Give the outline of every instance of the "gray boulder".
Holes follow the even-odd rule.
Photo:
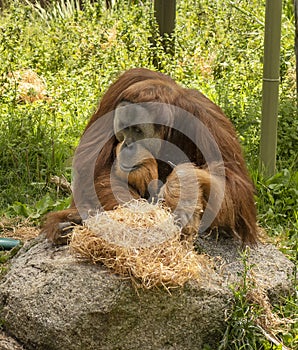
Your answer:
[[[0,331],[0,349],[3,350],[23,350],[25,349],[12,338],[8,336],[3,332]]]
[[[198,244],[201,250],[216,258],[216,265],[207,283],[201,284],[190,282],[184,287],[172,290],[171,294],[164,290],[135,290],[129,279],[123,279],[101,266],[81,262],[69,253],[68,247],[54,247],[40,238],[26,245],[14,259],[9,271],[0,282],[0,316],[6,332],[18,340],[26,349],[47,350],[129,350],[139,349],[148,350],[178,350],[203,349],[204,344],[208,344],[211,348],[217,348],[226,326],[225,320],[233,299],[229,285],[239,280],[243,266],[239,253],[240,247],[231,240],[223,239],[216,241],[214,237],[204,237],[199,239]],[[271,245],[261,245],[250,252],[249,262],[254,264],[255,278],[267,291],[270,297],[277,298],[291,292],[292,284],[293,264]]]

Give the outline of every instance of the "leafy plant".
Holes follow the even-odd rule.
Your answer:
[[[288,252],[295,262],[297,258],[298,226],[298,172],[291,169],[284,169],[269,178],[265,179],[260,174],[256,176],[255,181],[258,192],[258,202],[259,219],[261,226],[265,228],[268,233],[276,237],[278,236],[283,239],[286,237],[285,241],[281,246],[281,248]]]
[[[288,324],[274,312],[266,293],[260,286],[256,285],[253,275],[253,265],[248,263],[249,249],[246,249],[241,255],[241,260],[243,263],[243,270],[241,278],[237,284],[231,286],[234,298],[233,304],[227,319],[227,327],[218,350],[239,350],[284,349],[283,345],[276,336],[278,328],[280,332],[283,328],[288,331]],[[265,335],[267,339],[263,336]]]
[[[70,197],[63,199],[55,200],[48,194],[47,194],[35,203],[34,207],[28,205],[24,203],[19,202],[15,202],[9,207],[8,212],[15,215],[19,216],[23,216],[27,218],[35,220],[41,218],[45,214],[51,211],[61,210],[69,206],[71,198]]]

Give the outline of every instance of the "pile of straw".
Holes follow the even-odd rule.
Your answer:
[[[25,70],[17,71],[9,74],[9,77],[12,82],[14,80],[17,85],[18,98],[22,101],[31,103],[38,100],[48,100],[47,92],[46,87],[45,81],[39,77],[37,73],[30,69]]]
[[[134,200],[112,211],[101,212],[87,220],[84,225],[75,227],[70,242],[71,251],[80,257],[90,260],[95,263],[100,262],[117,274],[126,277],[131,277],[135,285],[147,289],[162,286],[167,289],[183,285],[190,280],[201,280],[208,261],[206,257],[198,255],[188,241],[180,241],[180,229],[169,210],[165,209],[159,204],[155,205],[139,200]]]

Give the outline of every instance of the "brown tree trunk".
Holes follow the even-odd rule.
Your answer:
[[[176,0],[154,0],[154,14],[158,25],[159,33],[162,39],[162,43],[165,51],[173,55],[174,55],[175,47],[173,37],[175,27],[176,11]],[[157,58],[154,58],[154,64],[159,70],[161,67],[160,63]],[[155,33],[152,37],[156,37]]]

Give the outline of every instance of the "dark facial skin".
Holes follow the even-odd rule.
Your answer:
[[[154,124],[154,119],[145,108],[140,105],[126,102],[121,102],[115,110],[114,125],[114,129],[115,135],[120,144],[120,148],[118,156],[119,165],[121,169],[126,172],[132,171],[138,168],[146,158],[156,158],[160,150],[161,142],[160,132]]]

